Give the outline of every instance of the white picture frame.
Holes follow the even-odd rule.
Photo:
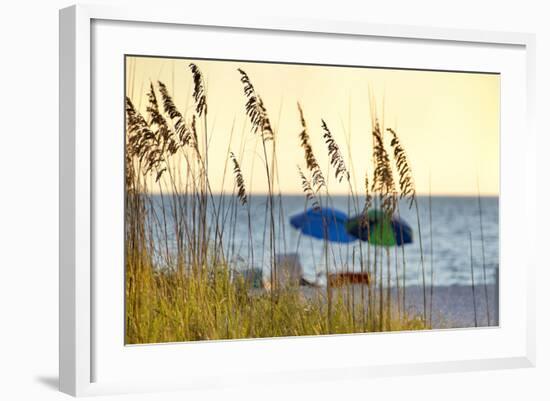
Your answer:
[[[93,140],[94,124],[93,81],[97,66],[94,53],[103,42],[93,42],[94,24],[105,20],[111,26],[118,24],[133,24],[117,27],[115,31],[133,29],[137,32],[147,26],[156,26],[162,29],[200,27],[223,34],[227,29],[249,33],[262,32],[327,36],[336,35],[356,40],[379,38],[389,41],[416,41],[440,46],[489,47],[514,50],[509,54],[520,72],[513,82],[522,95],[518,101],[521,107],[511,124],[520,129],[523,148],[519,148],[504,121],[501,151],[501,184],[504,190],[510,180],[522,182],[523,190],[515,198],[503,199],[502,216],[506,218],[503,230],[526,221],[529,227],[536,221],[536,209],[526,204],[529,191],[535,184],[535,135],[533,130],[534,94],[534,35],[522,33],[491,32],[407,26],[376,25],[357,21],[325,21],[270,18],[242,19],[237,12],[233,15],[184,16],[176,10],[156,8],[114,8],[107,6],[77,5],[60,11],[60,348],[59,374],[61,391],[75,396],[126,392],[205,388],[243,384],[251,380],[289,382],[296,380],[324,380],[344,377],[357,379],[378,376],[523,367],[535,366],[535,312],[534,275],[537,252],[525,252],[521,260],[522,271],[514,288],[510,282],[512,272],[502,269],[501,297],[514,296],[513,303],[500,304],[503,312],[511,311],[498,328],[479,330],[462,330],[374,335],[367,341],[380,342],[389,336],[393,344],[444,344],[447,340],[481,345],[462,358],[456,353],[420,361],[413,353],[399,360],[381,357],[364,363],[359,359],[335,360],[343,345],[342,337],[259,340],[186,345],[163,345],[125,348],[122,341],[118,351],[108,348],[101,339],[105,336],[105,327],[112,323],[97,313],[93,296],[104,279],[94,274],[94,243],[98,231],[96,185],[97,155],[104,153],[116,158],[117,150],[102,148],[106,143]],[[256,364],[253,368],[242,367],[238,375],[231,375],[230,366],[208,374],[208,367],[192,369],[183,378],[176,375],[134,377],[111,373],[102,378],[101,366],[112,365],[114,370],[120,370],[119,362],[134,366],[141,361],[148,367],[175,358],[180,351],[187,352],[191,361],[201,355],[210,358],[231,358],[242,354],[249,363],[262,354],[273,358],[273,370]],[[278,354],[312,352],[321,345],[328,350],[328,362],[293,363],[292,369],[285,368],[285,359],[276,360]],[[357,335],[344,337],[347,345],[360,346],[367,337]],[[515,151],[517,166],[510,168],[505,161],[511,151]],[[509,212],[514,207],[523,207],[521,216],[513,220]],[[100,296],[118,303],[108,287]],[[126,360],[116,359],[117,352],[127,353]],[[115,103],[123,104],[122,89],[118,87],[121,95]],[[113,46],[124,38],[112,37]],[[503,90],[504,102],[512,92]],[[507,250],[506,257],[520,257]],[[458,344],[456,352],[464,352]],[[524,244],[530,250],[534,245]]]

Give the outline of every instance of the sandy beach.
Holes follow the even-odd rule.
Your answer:
[[[499,314],[497,286],[493,284],[487,284],[487,303],[486,301],[484,285],[478,285],[474,287],[476,302],[476,313],[474,313],[474,307],[472,286],[463,285],[433,286],[432,316],[431,323],[433,329],[476,327],[477,318],[477,327],[498,326],[498,318]],[[423,311],[423,290],[421,286],[407,286],[406,291],[406,303],[407,309],[410,313],[422,315]],[[350,288],[353,288],[355,302],[360,302],[361,296],[361,286],[354,285],[347,287],[342,287],[333,290],[347,294]],[[303,288],[304,296],[312,296],[315,291],[326,291],[325,287],[315,289]],[[428,320],[430,320],[430,287],[426,291],[428,310]],[[395,305],[397,292],[395,287],[392,287],[392,304]],[[366,285],[365,293],[369,292]],[[489,325],[487,318],[489,314]]]
[[[475,286],[476,305],[477,314],[474,311],[473,294],[472,287],[463,285],[441,286],[435,286],[433,290],[433,313],[432,322],[433,328],[456,328],[475,327],[477,315],[477,326],[498,326],[498,294],[495,290],[497,285],[492,284],[487,286],[487,296],[488,302],[486,302],[485,289],[483,285],[479,285]],[[423,292],[421,286],[407,287],[406,300],[408,308],[421,312],[423,308]],[[428,305],[430,289],[428,287],[427,292]],[[490,323],[487,322],[487,310],[489,313]]]

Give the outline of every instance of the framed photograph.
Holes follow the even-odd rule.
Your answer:
[[[374,25],[364,22],[302,20],[266,18],[243,20],[236,14],[203,18],[155,9],[115,9],[103,6],[74,6],[60,11],[60,390],[74,395],[206,388],[268,382],[318,380],[533,366],[535,362],[534,317],[534,246],[527,233],[534,232],[535,138],[531,127],[534,95],[534,37],[528,34]]]

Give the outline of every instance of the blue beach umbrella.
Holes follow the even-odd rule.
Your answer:
[[[290,222],[293,227],[305,234],[320,239],[324,239],[335,242],[348,243],[357,240],[357,237],[349,234],[346,228],[348,217],[346,213],[332,208],[319,208],[317,209],[311,208],[303,212],[290,217]]]

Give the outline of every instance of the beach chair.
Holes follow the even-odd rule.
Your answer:
[[[370,275],[366,272],[340,272],[338,273],[332,273],[328,275],[328,283],[333,287],[340,287],[346,285],[356,284],[363,285],[369,285],[371,281]]]

